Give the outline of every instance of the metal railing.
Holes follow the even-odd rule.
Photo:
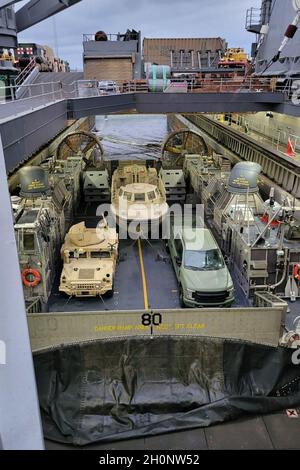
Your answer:
[[[39,297],[34,300],[26,307],[26,313],[29,314],[37,314],[41,312],[42,310],[42,301],[40,297]]]
[[[262,173],[268,178],[282,188],[292,196],[296,198],[300,198],[300,174],[299,172],[300,164],[298,160],[293,158],[289,158],[283,155],[279,155],[275,149],[263,147],[260,142],[255,141],[245,134],[237,133],[235,129],[230,126],[224,126],[224,124],[217,122],[210,118],[201,114],[184,115],[185,119],[191,122],[204,132],[223,147],[231,152],[241,159],[247,161],[251,161],[262,166]]]
[[[275,82],[268,78],[248,77],[250,78],[238,77],[234,78],[230,77],[231,78],[212,78],[210,79],[206,78],[198,80],[189,84],[190,90],[194,92],[216,92],[220,93],[225,92],[243,92],[247,91],[252,92],[273,92],[278,91],[278,89]],[[279,85],[281,92],[282,90],[282,85]]]
[[[249,31],[253,31],[253,28],[257,27],[261,25],[262,17],[262,12],[261,8],[256,8],[252,7],[247,10],[246,17],[246,22],[245,29]]]
[[[37,67],[37,65],[34,59],[31,59],[29,63],[21,72],[16,78],[15,80],[15,84],[17,87],[21,85],[35,68]]]
[[[47,96],[52,96],[52,100],[63,99],[73,97],[78,97],[78,92],[77,81],[68,84],[60,81],[54,82],[45,82],[29,84],[13,85],[2,87],[0,83],[0,102],[4,100],[8,89],[10,92],[11,98],[6,104],[12,101],[23,101],[33,98],[37,98]],[[26,96],[19,100],[15,99],[15,94],[16,90],[22,89],[22,88],[26,90]]]
[[[109,41],[116,41],[120,40],[120,34],[110,33],[108,34],[106,34],[108,42]],[[83,34],[83,42],[95,41],[96,34]]]
[[[5,92],[7,88],[9,88],[11,92],[11,101],[24,101],[32,98],[36,98],[53,95],[53,100],[60,99],[64,99],[65,89],[64,91],[61,82],[46,82],[44,83],[36,84],[32,84],[15,86],[11,85],[10,87],[3,87],[2,88],[0,84],[0,100],[4,98],[5,100]],[[27,91],[27,96],[19,100],[16,100],[15,95],[15,91],[22,88]],[[50,90],[45,88],[50,87],[52,88]],[[60,94],[58,98],[58,93]]]
[[[51,82],[49,83],[25,85],[5,87],[0,87],[0,111],[1,119],[8,117],[12,117],[27,111],[41,106],[51,104],[63,100],[67,98],[76,96],[75,91],[71,89],[68,93],[67,88],[63,89],[61,82]],[[15,99],[15,93],[20,92],[20,90],[25,90],[23,98]],[[9,93],[10,99],[6,99]]]
[[[238,76],[234,78],[230,77],[218,78],[208,78],[184,79],[180,78],[176,79],[166,79],[164,85],[163,90],[167,89],[170,84],[187,84],[187,92],[198,93],[239,93],[252,92],[256,93],[263,92],[277,92],[289,94],[291,90],[291,85],[288,83],[277,82],[277,78],[263,77],[240,77]],[[150,86],[147,80],[142,80],[122,81],[118,80],[113,82],[116,86],[115,92],[119,93],[134,92],[163,91],[157,88],[161,80],[152,81]],[[79,82],[98,82],[93,80],[85,80]],[[107,93],[111,93],[108,89]],[[101,95],[101,90],[99,90]]]
[[[241,130],[247,134],[252,133],[256,134],[256,140],[270,144],[280,151],[283,145],[286,148],[290,139],[292,141],[295,152],[300,154],[300,136],[297,130],[287,126],[285,127],[275,126],[269,123],[267,124],[258,123],[254,116],[253,119],[249,116],[238,115],[234,121],[230,120],[229,119],[228,124],[233,126],[235,125]],[[214,115],[214,120],[218,120],[218,116]]]
[[[287,83],[277,82],[276,77],[237,77],[233,78],[228,78],[179,79],[168,79],[165,83],[186,83],[188,87],[188,92],[203,92],[207,93],[214,92],[231,92],[235,93],[244,92],[277,92],[290,93],[292,90],[291,83]],[[98,89],[99,96],[105,92],[105,86],[102,88],[97,80],[78,80],[69,84],[61,81],[57,82],[43,82],[30,84],[26,85],[24,84],[6,87],[0,85],[0,90],[19,88],[23,86],[32,90],[31,95],[33,96],[33,92],[36,87],[42,87],[47,85],[60,84],[63,92],[69,94],[72,87],[74,97],[78,97],[78,89],[83,88]],[[127,81],[117,80],[111,82],[115,84],[114,90],[110,90],[108,85],[107,93],[113,91],[119,93],[137,91],[144,91],[149,88],[147,80],[137,80]],[[104,80],[99,83],[110,82],[110,80]],[[154,87],[152,82],[151,88]]]
[[[105,86],[101,88],[97,80],[83,80],[75,81],[69,84],[62,81],[14,85],[8,87],[0,85],[0,106],[7,106],[7,112],[10,106],[13,115],[19,112],[17,108],[21,109],[21,106],[14,106],[15,103],[28,103],[28,107],[38,106],[59,100],[77,98],[95,97],[116,94],[158,92],[175,93],[184,91],[190,93],[246,93],[250,92],[255,93],[267,92],[272,93],[283,93],[287,102],[290,99],[292,94],[291,83],[284,84],[273,78],[261,77],[233,77],[229,78],[220,78],[189,80],[175,79],[167,80],[164,86],[156,87],[144,80],[136,81],[116,81],[114,88],[105,90]],[[185,84],[184,88],[176,85]],[[24,111],[25,106],[22,106],[22,111]],[[15,97],[21,96],[19,100]]]

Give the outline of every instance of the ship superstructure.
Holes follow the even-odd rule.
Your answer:
[[[0,320],[0,371],[4,386],[0,390],[0,446],[6,448],[39,448],[43,446],[38,399],[40,403],[46,447],[93,444],[106,446],[109,440],[135,439],[134,446],[146,448],[157,445],[154,435],[176,430],[171,443],[166,436],[159,437],[159,445],[193,447],[299,448],[298,421],[287,418],[298,415],[300,401],[299,372],[300,323],[298,313],[300,294],[300,210],[299,146],[290,126],[298,122],[285,115],[299,116],[298,58],[294,49],[300,17],[299,0],[292,1],[284,10],[282,1],[263,1],[257,20],[253,12],[248,15],[247,28],[257,34],[256,73],[246,61],[243,51],[229,52],[226,68],[218,66],[227,46],[222,39],[217,49],[164,51],[171,64],[147,64],[147,79],[142,79],[140,33],[133,30],[112,38],[101,30],[84,38],[87,79],[57,75],[52,83],[39,75],[26,91],[26,100],[5,87],[8,94],[0,110],[0,178],[2,237],[0,248],[4,268],[0,274],[2,301]],[[119,151],[121,130],[110,127],[110,114],[121,114],[131,127],[129,113],[167,114],[170,133],[158,152],[163,133],[154,143],[153,130],[147,122],[144,141],[130,129],[125,151]],[[167,237],[154,237],[141,230],[137,239],[120,237],[120,220],[165,222],[175,201],[179,219],[188,206],[192,209],[185,228]],[[13,34],[2,31],[2,40],[77,2],[36,0],[18,10]],[[255,132],[249,121],[249,114],[260,123]],[[239,67],[231,69],[233,53]],[[271,123],[281,122],[278,134]],[[114,70],[112,59],[118,59],[118,68]],[[119,224],[112,226],[111,212]],[[94,122],[96,114],[107,117]],[[5,183],[8,176],[11,200]],[[286,18],[288,28],[280,30]],[[190,239],[196,232],[197,244]],[[188,439],[196,435],[197,444]],[[280,18],[278,7],[285,11]]]

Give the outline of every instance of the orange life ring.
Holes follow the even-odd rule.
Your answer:
[[[41,276],[40,272],[35,269],[34,269],[26,268],[28,269],[24,269],[22,273],[22,281],[25,287],[29,287],[33,288],[38,286],[38,285],[41,281]],[[33,276],[33,279],[32,280],[28,280],[28,275]]]
[[[298,264],[294,266],[293,274],[295,279],[299,281],[300,281],[300,265]]]

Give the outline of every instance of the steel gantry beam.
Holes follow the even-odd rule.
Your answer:
[[[66,126],[67,119],[79,119],[83,117],[119,113],[183,113],[205,113],[240,112],[275,111],[276,105],[281,105],[285,97],[280,93],[245,93],[239,96],[229,93],[177,94],[155,93],[126,93],[103,96],[84,98],[62,99],[47,104],[47,95],[45,101],[38,97],[34,97],[30,100],[16,101],[3,105],[0,109],[0,131],[3,137],[3,143],[7,172],[12,172],[44,144],[53,138]]]
[[[31,0],[20,9],[20,10],[16,12],[16,16],[17,32],[21,32],[30,27],[80,2],[82,0]]]
[[[44,448],[42,433],[38,400],[33,363],[26,316],[24,297],[21,279],[18,255],[15,237],[11,204],[9,195],[2,143],[0,136],[0,197],[1,201],[0,210],[0,257],[3,268],[0,272],[1,298],[0,321],[0,448],[7,450],[40,450]]]
[[[125,111],[131,109],[143,114],[154,113],[219,113],[234,112],[244,113],[264,111],[274,111],[276,106],[283,103],[285,96],[281,93],[228,93],[147,93],[132,93],[83,98],[75,98],[68,100],[69,119],[76,119],[92,115],[107,114],[112,112]]]

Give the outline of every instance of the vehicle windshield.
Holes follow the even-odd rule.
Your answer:
[[[99,252],[91,252],[91,258],[96,258],[100,259],[107,258],[107,259],[111,257],[111,256],[110,252],[101,252],[97,251]]]
[[[140,202],[140,201],[144,202],[145,200],[145,193],[135,193],[135,198],[134,198],[136,202]]]
[[[211,249],[213,250],[199,251],[189,250],[185,251],[184,262],[184,267],[187,269],[203,271],[214,270],[218,270],[224,268],[224,261],[219,250],[217,249]]]

